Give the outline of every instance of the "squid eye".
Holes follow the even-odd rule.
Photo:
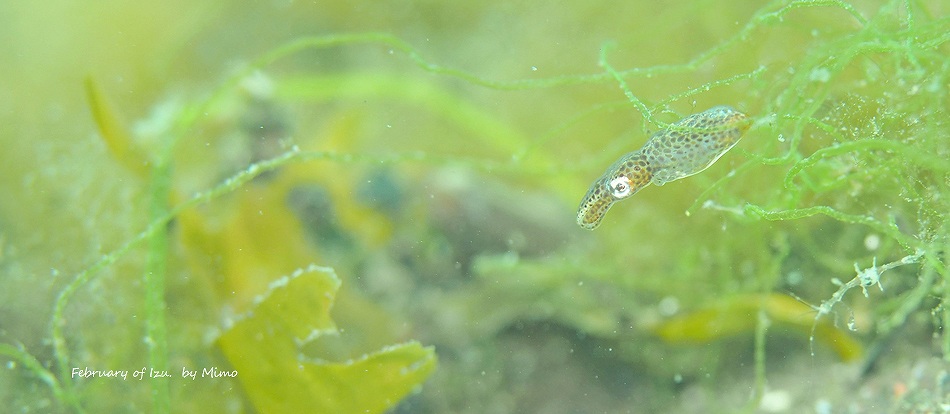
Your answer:
[[[608,183],[608,187],[610,191],[612,196],[616,198],[625,198],[631,194],[631,183],[630,179],[625,176],[620,176],[613,179]]]

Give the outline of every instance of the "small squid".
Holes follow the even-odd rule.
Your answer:
[[[580,203],[577,214],[577,223],[583,228],[592,230],[598,227],[609,208],[616,202],[631,196],[651,183],[660,186],[672,181],[693,175],[705,170],[736,144],[751,125],[750,119],[744,114],[728,106],[717,106],[705,111],[691,115],[654,134],[640,150],[626,154],[611,165],[602,176],[595,180]]]

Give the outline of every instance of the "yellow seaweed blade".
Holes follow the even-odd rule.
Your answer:
[[[220,236],[225,295],[229,292],[233,292],[229,299],[242,310],[252,295],[259,293],[276,275],[288,273],[300,264],[319,260],[319,253],[307,243],[303,230],[298,219],[287,207],[284,201],[285,195],[268,187],[250,185],[236,198],[235,214]]]
[[[751,335],[756,327],[759,309],[763,310],[772,321],[788,326],[807,334],[814,332],[814,337],[817,341],[831,347],[843,361],[850,361],[862,356],[863,346],[848,334],[825,320],[815,321],[815,310],[803,303],[789,296],[781,294],[739,296],[708,308],[695,311],[659,323],[651,328],[654,334],[669,343],[703,343],[747,333]]]
[[[672,343],[703,343],[736,335],[746,332],[750,332],[754,329],[756,322],[754,309],[749,309],[745,306],[739,307],[734,303],[697,310],[663,321],[652,327],[653,333],[665,341]]]
[[[252,183],[236,194],[229,204],[218,206],[208,211],[190,210],[183,212],[179,217],[182,243],[189,252],[189,258],[193,271],[215,281],[219,296],[241,312],[247,310],[254,296],[264,291],[276,275],[290,273],[301,264],[320,260],[319,253],[308,244],[298,219],[287,207],[284,201],[285,194],[269,187],[256,185]]]
[[[91,111],[99,131],[108,148],[115,158],[125,167],[140,177],[146,176],[150,162],[132,140],[129,130],[121,119],[116,110],[92,76],[85,78],[85,87]]]
[[[330,318],[330,307],[341,297],[337,296],[341,283],[332,270],[313,266],[304,270],[293,271],[294,263],[305,263],[317,260],[318,254],[306,241],[299,219],[288,208],[285,201],[294,182],[276,178],[267,185],[248,184],[223,208],[209,211],[189,210],[180,216],[182,242],[187,248],[195,272],[217,281],[219,293],[230,305],[248,313],[219,338],[217,344],[234,369],[248,397],[259,413],[289,412],[382,412],[419,386],[436,366],[434,351],[414,342],[380,347],[391,342],[391,333],[382,328],[394,326],[374,304],[362,300],[351,292],[345,306],[335,311],[346,325],[348,341],[341,342],[347,348],[340,352],[335,322]],[[352,332],[371,332],[353,342]],[[317,361],[301,359],[303,353],[321,358]],[[290,276],[274,280],[274,276],[294,271]]]
[[[433,348],[410,342],[386,347],[357,359],[339,362],[303,360],[298,356],[298,344],[336,333],[329,311],[340,283],[332,270],[313,266],[275,282],[256,308],[219,338],[218,344],[233,366],[250,400],[258,411],[264,413],[304,412],[313,413],[367,413],[382,412],[395,404],[419,386],[435,368],[436,360]]]

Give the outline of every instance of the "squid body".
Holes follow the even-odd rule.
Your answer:
[[[728,106],[717,106],[705,111],[691,115],[654,134],[640,150],[624,155],[595,180],[580,203],[577,214],[577,223],[583,228],[592,230],[598,227],[609,208],[616,202],[629,197],[651,183],[660,186],[672,181],[693,175],[705,170],[736,144],[744,133],[751,125],[750,119],[744,114]]]

